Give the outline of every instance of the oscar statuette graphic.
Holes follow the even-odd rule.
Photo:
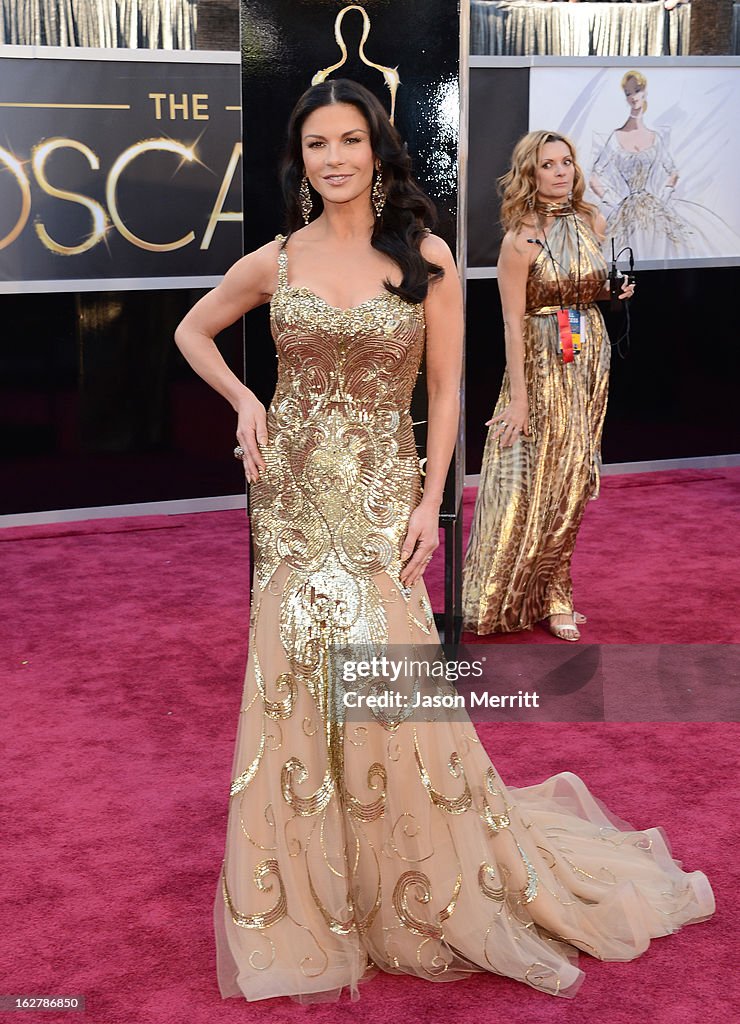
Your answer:
[[[400,82],[398,68],[392,68],[373,62],[366,56],[364,48],[371,29],[371,19],[362,5],[349,5],[341,10],[336,18],[334,28],[335,38],[342,54],[342,59],[329,67],[316,72],[310,81],[312,86],[323,82],[332,74],[345,65],[348,57],[347,47],[342,34],[342,22],[346,14],[351,11],[356,11],[361,14],[363,23],[363,31],[358,50],[358,55],[364,64],[381,72],[391,95],[391,103],[389,115],[390,121],[394,124],[396,96]]]

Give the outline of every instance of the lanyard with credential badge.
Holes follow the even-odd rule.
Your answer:
[[[574,362],[574,356],[580,353],[582,340],[581,329],[580,297],[581,281],[581,262],[580,235],[577,216],[573,214],[576,237],[577,257],[577,268],[576,299],[575,308],[566,308],[564,304],[557,261],[555,259],[547,239],[547,234],[542,224],[542,231],[545,249],[553,266],[560,308],[557,313],[560,345],[560,349],[564,363]]]

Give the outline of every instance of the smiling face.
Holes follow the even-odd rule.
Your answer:
[[[538,200],[545,202],[552,202],[565,201],[573,188],[575,176],[575,163],[569,146],[565,142],[558,141],[545,143],[541,148],[535,174]]]
[[[301,132],[301,149],[306,174],[312,186],[321,196],[325,203],[348,203],[364,195],[369,196],[372,185],[375,158],[372,150],[368,121],[356,106],[345,103],[335,103],[315,109],[304,121]]]
[[[624,86],[624,91],[625,97],[630,108],[631,115],[638,116],[644,109],[646,97],[645,90],[638,82],[635,78],[629,77]]]

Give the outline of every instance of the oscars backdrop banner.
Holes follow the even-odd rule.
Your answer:
[[[241,138],[238,54],[162,53],[142,51],[104,51],[57,48],[2,47],[0,63],[0,292],[210,287],[241,254]]]
[[[278,176],[290,112],[301,94],[314,82],[343,76],[360,82],[379,97],[409,147],[417,180],[435,202],[440,216],[437,231],[455,252],[464,247],[458,245],[459,153],[461,113],[460,60],[467,55],[467,3],[454,0],[425,0],[424,5],[408,0],[369,0],[357,5],[334,0],[242,0],[241,9],[244,158],[244,245],[246,252],[261,246],[283,230],[283,204]],[[247,319],[247,377],[264,401],[271,399],[275,357],[266,317]],[[448,481],[442,513],[454,519],[462,498],[463,460],[460,454]],[[412,407],[420,455],[425,447],[426,405],[422,389],[417,387]]]
[[[495,177],[505,171],[513,144],[523,131],[550,128],[572,138],[589,186],[585,198],[597,205],[607,220],[607,253],[630,246],[638,269],[740,265],[740,204],[736,184],[740,142],[736,128],[740,120],[740,59],[731,57],[651,59],[650,58],[582,59],[577,62],[540,58],[523,68],[521,58],[500,59],[473,58],[471,77],[471,126],[470,263],[482,269],[494,267],[500,237]],[[486,137],[490,121],[504,107],[504,123],[495,140]],[[495,230],[486,240],[482,218]],[[494,94],[500,100],[493,115]]]

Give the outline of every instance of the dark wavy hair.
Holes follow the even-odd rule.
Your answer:
[[[304,171],[302,148],[302,126],[307,117],[318,108],[338,103],[352,104],[363,115],[369,127],[371,148],[375,157],[380,160],[382,185],[386,193],[386,202],[381,216],[375,220],[371,241],[373,247],[391,258],[402,271],[402,282],[396,287],[387,280],[383,283],[387,290],[412,303],[421,303],[426,298],[430,281],[444,275],[442,268],[426,260],[420,252],[421,241],[436,222],[436,211],[433,204],[411,176],[411,160],[406,145],[390,121],[380,101],[365,87],[349,79],[333,79],[309,88],[299,99],[291,115],[288,127],[286,148],[281,168],[281,183],[286,208],[287,232],[291,233],[304,226],[299,199],[299,190]],[[323,200],[311,187],[313,204],[312,219],[323,211]]]

